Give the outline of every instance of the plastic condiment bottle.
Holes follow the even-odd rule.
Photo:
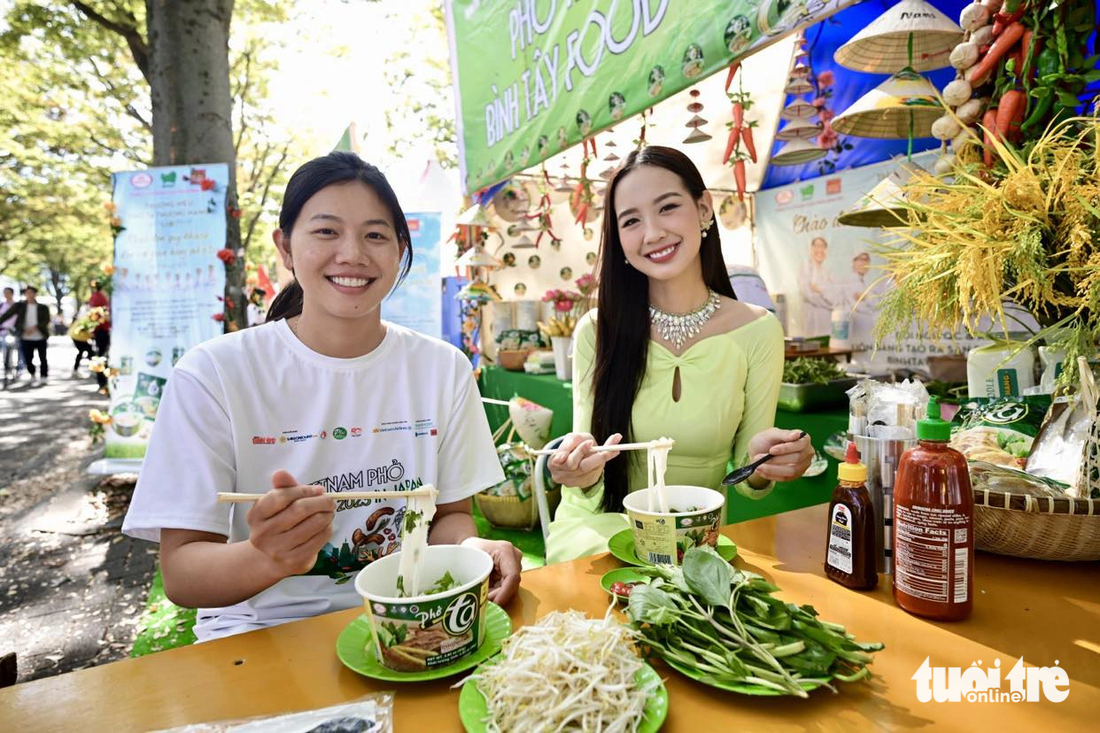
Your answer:
[[[934,398],[929,402],[927,418],[917,422],[918,446],[907,451],[900,459],[894,493],[894,597],[899,606],[913,614],[944,621],[962,620],[971,613],[973,602],[973,524],[974,504],[967,462],[963,455],[949,446],[950,424],[940,419],[939,403]]]
[[[849,442],[847,449],[846,461],[840,464],[838,471],[839,484],[834,491],[828,513],[829,521],[825,565],[826,577],[848,588],[862,590],[874,588],[878,581],[875,558],[875,524],[873,504],[865,484],[868,472],[867,467],[861,463],[856,444]]]

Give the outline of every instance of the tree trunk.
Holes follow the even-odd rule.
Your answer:
[[[212,163],[226,163],[230,172],[226,201],[229,212],[237,210],[236,165],[232,124],[232,101],[229,77],[228,40],[234,0],[146,0],[154,155],[154,164],[158,166]],[[247,325],[244,295],[244,256],[241,250],[233,265],[226,266],[225,327],[228,332]],[[226,212],[226,247],[235,253],[241,249],[239,220]]]

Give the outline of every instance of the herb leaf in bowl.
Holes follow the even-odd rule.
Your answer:
[[[849,375],[835,362],[827,359],[801,357],[793,360],[786,361],[784,365],[782,381],[789,384],[828,384],[831,380],[844,379]]]

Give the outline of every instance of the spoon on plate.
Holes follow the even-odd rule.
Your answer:
[[[722,485],[727,486],[738,484],[748,479],[758,467],[776,456],[769,453],[755,461],[731,472],[721,481]],[[795,440],[800,440],[806,436],[806,432],[802,431]]]

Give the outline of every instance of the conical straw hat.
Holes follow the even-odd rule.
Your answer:
[[[820,123],[814,123],[800,119],[792,121],[776,133],[775,139],[785,141],[797,139],[811,140],[817,137],[821,132],[824,126]]]
[[[490,227],[491,224],[483,207],[479,204],[475,204],[462,213],[456,220],[456,225],[464,226]]]
[[[888,9],[835,52],[834,57],[837,63],[852,70],[876,73],[893,73],[910,66],[918,72],[947,67],[951,50],[963,40],[964,32],[957,24],[924,0],[902,0]],[[910,33],[913,37],[913,59],[909,64],[908,46]]]
[[[500,263],[483,249],[480,245],[476,245],[465,252],[456,262],[456,266],[463,267],[499,267]]]
[[[936,90],[929,81],[914,72],[902,70],[863,96],[850,107],[831,121],[832,126],[838,133],[879,139],[908,139],[912,122],[912,136],[918,138],[930,136],[932,123],[945,113],[936,98]]]
[[[795,139],[785,144],[781,150],[770,158],[770,164],[783,166],[790,165],[798,165],[818,159],[825,156],[828,152],[815,145],[801,139]]]
[[[903,187],[910,177],[918,171],[926,172],[922,167],[911,161],[907,162],[903,160],[889,175],[877,184],[850,209],[838,216],[838,222],[844,225],[870,227],[896,227],[909,225],[908,213],[904,206],[908,200]]]
[[[787,120],[808,119],[814,116],[818,113],[818,109],[808,102],[804,100],[798,99],[791,102],[784,107],[780,114],[781,118]]]
[[[787,85],[784,89],[785,94],[798,95],[804,94],[814,90],[813,86],[807,79],[803,78],[791,77]]]

